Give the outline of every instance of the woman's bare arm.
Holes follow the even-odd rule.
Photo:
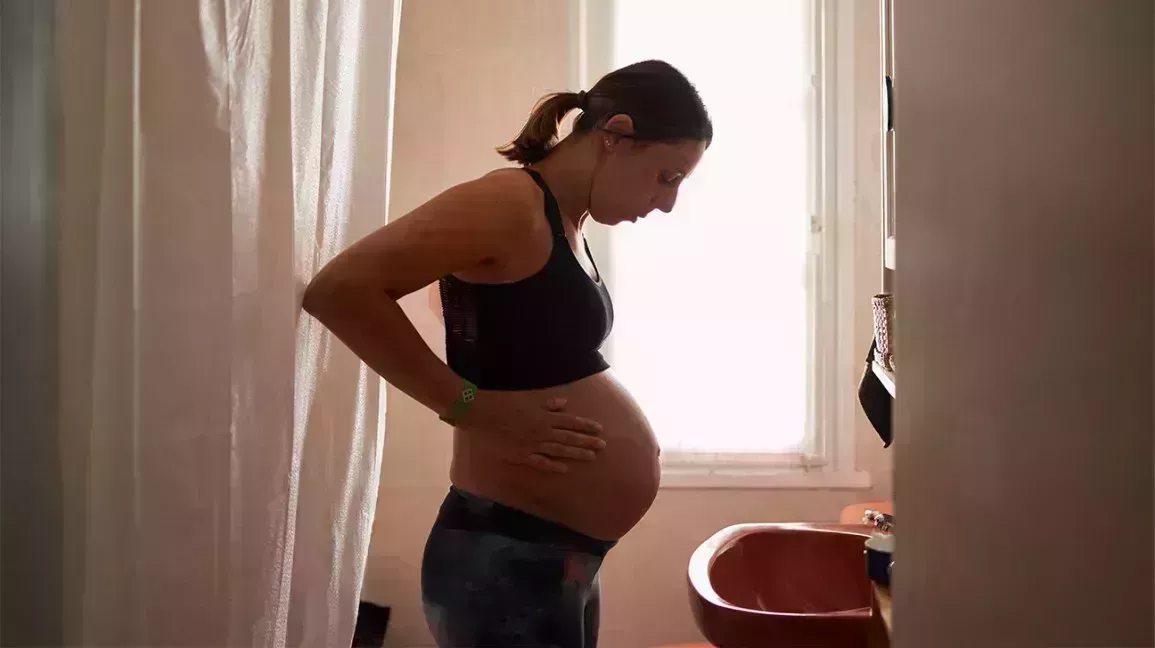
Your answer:
[[[522,174],[498,172],[452,188],[351,246],[328,263],[315,277],[305,292],[303,307],[389,383],[440,415],[446,413],[461,392],[462,380],[432,352],[398,304],[399,299],[449,274],[475,268],[489,261],[505,259],[518,248],[526,246],[544,223],[539,214],[540,196]]]

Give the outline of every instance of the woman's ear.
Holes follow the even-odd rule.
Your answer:
[[[604,136],[612,138],[616,140],[623,136],[629,137],[635,134],[634,122],[630,116],[623,113],[613,115],[602,127]]]

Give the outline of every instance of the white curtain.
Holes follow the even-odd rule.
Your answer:
[[[370,538],[383,440],[378,378],[298,308],[303,288],[319,267],[348,243],[385,223],[392,93],[401,0],[59,0],[55,3],[54,130],[54,252],[58,429],[61,484],[61,629],[67,645],[349,646]]]

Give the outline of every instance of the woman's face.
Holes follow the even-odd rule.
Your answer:
[[[706,147],[705,142],[692,140],[669,143],[640,141],[617,135],[613,132],[595,131],[594,136],[601,156],[592,181],[590,215],[596,222],[606,225],[615,225],[626,221],[635,222],[658,210],[668,213],[674,208],[681,183],[696,167]],[[614,129],[614,120],[605,126],[619,133],[633,130]]]

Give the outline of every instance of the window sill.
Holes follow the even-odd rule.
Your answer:
[[[869,473],[862,471],[828,471],[784,470],[780,468],[765,468],[721,469],[702,467],[663,467],[660,488],[669,490],[676,489],[794,489],[868,490],[873,486]]]

